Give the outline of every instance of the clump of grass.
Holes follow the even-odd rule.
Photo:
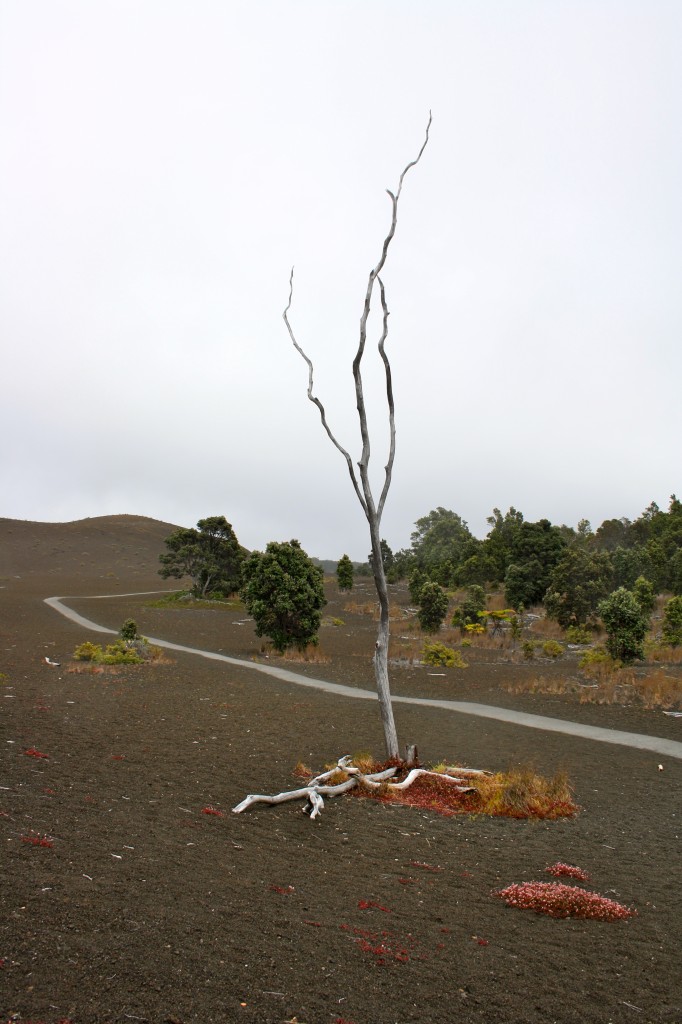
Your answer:
[[[294,663],[325,664],[331,662],[332,658],[323,653],[317,645],[310,645],[303,649],[291,648],[278,655],[282,660]]]
[[[538,775],[532,767],[512,768],[507,772],[476,778],[476,792],[470,795],[472,809],[479,813],[495,816],[548,819],[574,816],[578,810],[566,773],[561,771],[549,778]]]
[[[395,791],[387,784],[377,788],[359,787],[351,792],[355,795],[382,801],[424,808],[439,814],[482,814],[524,819],[529,818],[551,820],[575,815],[578,811],[567,776],[563,771],[548,779],[537,774],[530,768],[513,769],[505,773],[477,776],[470,791],[464,792],[445,775],[444,770],[448,766],[441,764],[428,770],[435,771],[438,775],[424,775],[416,779],[407,789]],[[366,774],[379,771],[396,763],[379,764],[369,755],[363,755],[352,760]],[[407,773],[407,766],[398,761],[399,772],[388,783],[398,781]]]
[[[675,647],[667,644],[662,644],[655,640],[649,640],[644,643],[646,660],[664,664],[678,664],[682,663],[682,646]]]
[[[145,603],[146,607],[166,609],[170,608],[177,609],[195,609],[210,608],[217,609],[221,608],[233,610],[239,607],[244,608],[243,604],[237,596],[227,597],[220,597],[216,595],[212,597],[202,598],[197,597],[187,590],[171,592],[157,599]]]
[[[621,904],[596,893],[560,883],[531,881],[511,885],[492,894],[505,900],[507,906],[530,910],[556,918],[578,918],[605,921],[623,920],[634,915],[636,911]]]
[[[370,601],[360,603],[360,602],[352,600],[345,603],[343,609],[347,613],[359,615],[370,615],[374,616],[378,611],[378,606],[376,602]]]
[[[555,621],[546,617],[542,605],[528,611],[538,615],[538,617],[533,619],[529,627],[530,632],[537,636],[547,639],[561,640],[563,637],[563,628]]]
[[[527,679],[522,679],[515,683],[506,684],[504,687],[510,693],[542,693],[554,695],[563,694],[567,692],[571,692],[576,687],[571,681],[564,678],[552,678],[548,679],[544,676],[540,675]]]

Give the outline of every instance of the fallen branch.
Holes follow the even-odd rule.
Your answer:
[[[303,810],[312,819],[318,817],[324,806],[324,797],[339,796],[358,786],[374,789],[385,787],[390,792],[400,792],[406,790],[421,776],[432,776],[452,783],[456,792],[464,793],[475,792],[475,788],[461,776],[479,776],[492,774],[481,770],[465,768],[446,767],[441,773],[414,767],[401,782],[387,782],[400,771],[399,766],[392,766],[377,772],[365,773],[353,764],[351,756],[345,755],[338,759],[336,767],[313,778],[306,786],[274,795],[250,794],[231,810],[235,813],[239,813],[258,803],[270,805],[301,799],[306,800]],[[340,771],[347,777],[343,781],[333,784],[327,782]]]

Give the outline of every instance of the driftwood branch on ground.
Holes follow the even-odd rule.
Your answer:
[[[457,767],[448,767],[438,772],[413,767],[401,782],[389,782],[400,770],[397,765],[372,773],[364,773],[352,763],[352,758],[346,755],[338,759],[336,767],[314,777],[306,786],[272,795],[250,794],[231,810],[237,814],[258,803],[272,805],[300,799],[306,800],[303,810],[313,819],[319,816],[324,806],[324,797],[339,796],[358,786],[375,789],[385,786],[389,791],[400,792],[410,787],[417,778],[424,776],[432,776],[452,783],[455,791],[463,793],[476,791],[470,780],[478,776],[487,776],[492,773],[483,770]],[[329,780],[341,771],[346,777],[342,781],[330,784]]]

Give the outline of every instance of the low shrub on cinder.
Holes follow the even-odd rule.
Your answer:
[[[492,894],[505,900],[507,906],[532,910],[536,913],[556,918],[578,918],[611,922],[625,919],[634,915],[636,911],[603,896],[577,887],[555,882],[542,882],[532,881],[511,885]]]
[[[456,651],[442,643],[438,642],[426,642],[423,647],[422,652],[421,659],[424,664],[432,666],[454,667],[463,669],[468,667],[460,652]]]

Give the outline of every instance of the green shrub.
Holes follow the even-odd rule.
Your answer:
[[[665,604],[662,629],[662,638],[664,643],[669,646],[675,647],[682,644],[682,596],[674,596]]]
[[[343,591],[352,590],[354,579],[354,569],[352,561],[347,554],[344,554],[338,562],[336,573],[339,590]]]
[[[117,640],[112,644],[107,646],[100,656],[94,659],[100,663],[109,665],[120,664],[140,664],[143,660],[136,648],[128,647],[125,642],[121,640]]]
[[[618,659],[627,664],[644,657],[643,642],[647,631],[648,619],[634,593],[621,587],[600,603],[598,609],[607,633],[606,647],[613,658]]]
[[[428,665],[449,667],[464,668],[468,667],[460,653],[440,642],[424,643],[421,659],[423,663]]]
[[[415,569],[411,574],[408,581],[408,587],[411,601],[417,606],[420,601],[421,588],[430,580],[427,575],[422,569]]]
[[[420,593],[419,602],[418,618],[421,629],[427,633],[435,633],[440,629],[446,614],[448,606],[448,598],[446,592],[438,583],[428,582],[423,585]]]
[[[535,650],[537,645],[536,641],[530,639],[523,642],[521,646],[525,660],[531,660],[534,658]]]
[[[562,656],[564,652],[563,646],[555,640],[549,639],[542,644],[542,648],[544,655],[553,659],[556,659]]]
[[[156,660],[161,654],[160,648],[151,645],[143,638],[139,637],[134,641],[125,641],[120,638],[103,649],[101,645],[85,642],[76,648],[73,655],[75,660],[109,665],[126,664],[140,664],[145,661]]]
[[[88,642],[84,642],[76,648],[73,655],[76,660],[83,661],[97,661],[99,656],[103,653],[101,646]]]
[[[120,638],[125,641],[134,641],[139,639],[138,627],[135,621],[131,618],[128,618],[122,625],[119,631]]]
[[[584,652],[580,658],[579,665],[580,669],[589,669],[595,667],[611,667],[616,668],[617,664],[608,652],[602,647],[595,647]]]
[[[653,585],[650,581],[643,576],[639,576],[635,581],[632,591],[638,602],[645,616],[650,617],[655,606],[656,597]]]
[[[467,625],[480,623],[480,613],[484,611],[486,603],[485,593],[482,587],[478,585],[471,585],[467,591],[467,597],[463,603],[456,609],[452,618],[452,625],[463,630]]]
[[[588,629],[584,626],[578,625],[568,626],[566,633],[566,638],[569,643],[578,644],[589,644],[592,639],[592,635]]]

